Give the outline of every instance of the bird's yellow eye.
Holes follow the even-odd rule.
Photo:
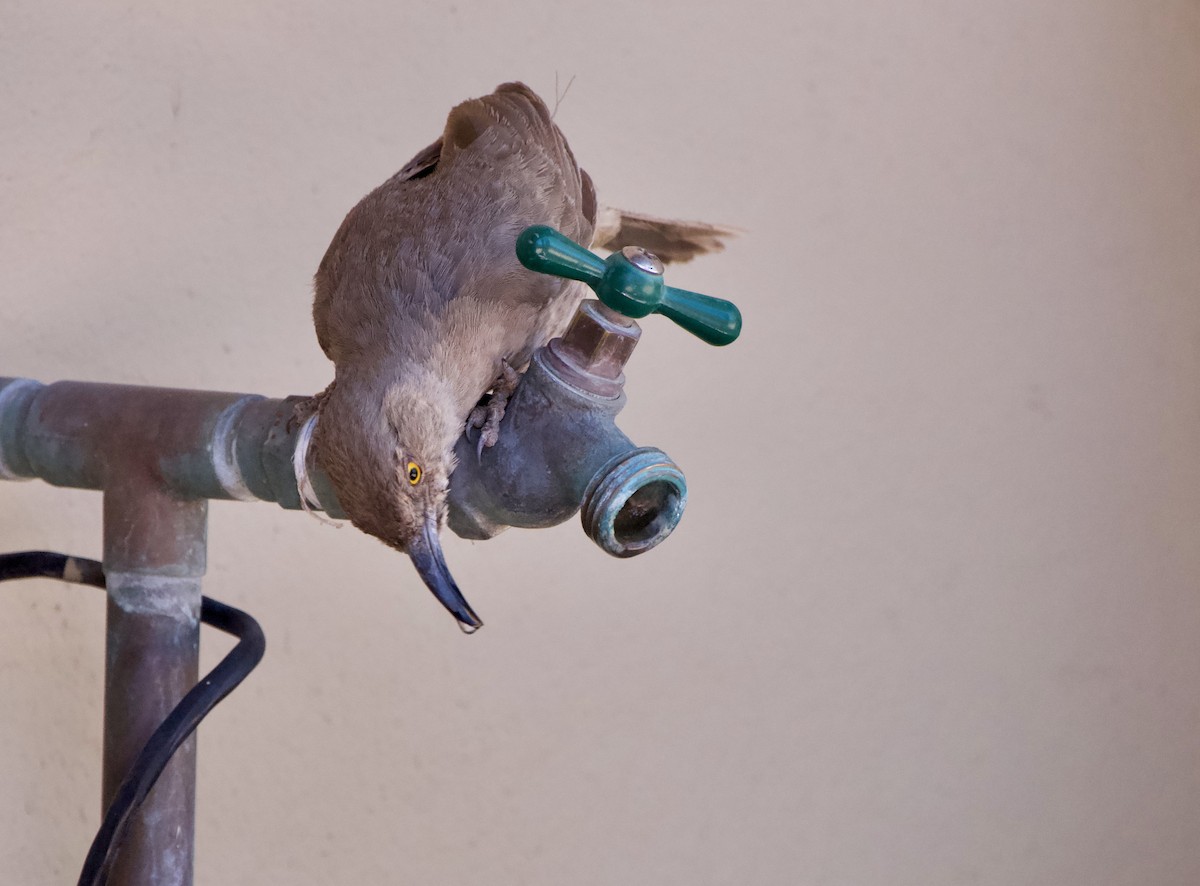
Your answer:
[[[407,465],[407,477],[410,484],[415,486],[420,482],[422,475],[422,470],[417,463],[410,461]]]

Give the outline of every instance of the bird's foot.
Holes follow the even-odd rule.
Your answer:
[[[285,429],[289,434],[295,432],[312,416],[318,414],[321,407],[336,385],[336,381],[332,381],[323,391],[309,397],[288,397],[286,401],[292,405],[292,413],[287,420]]]
[[[479,429],[479,437],[476,444],[477,458],[481,458],[483,449],[493,447],[499,438],[499,425],[504,416],[509,399],[519,383],[521,376],[507,361],[501,361],[501,370],[488,395],[473,409],[467,420],[465,431],[469,440],[471,429]]]

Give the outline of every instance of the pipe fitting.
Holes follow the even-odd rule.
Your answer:
[[[0,383],[0,480],[22,480],[35,478],[36,473],[25,454],[21,432],[37,393],[46,386],[31,379],[17,378],[1,378]]]

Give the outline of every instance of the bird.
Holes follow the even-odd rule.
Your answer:
[[[483,625],[447,568],[440,541],[458,439],[465,433],[478,433],[478,452],[498,440],[506,403],[535,351],[563,331],[583,295],[582,284],[534,273],[520,266],[513,247],[520,232],[531,224],[548,224],[584,246],[615,249],[636,242],[670,263],[721,249],[734,229],[698,222],[680,222],[608,208],[598,204],[592,179],[579,165],[545,102],[525,84],[511,81],[484,96],[460,103],[449,112],[442,135],[349,210],[316,271],[313,319],[319,345],[334,365],[334,379],[325,390],[297,405],[296,418],[308,423],[313,455],[333,486],[340,506],[354,526],[409,556],[425,584],[468,634]]]

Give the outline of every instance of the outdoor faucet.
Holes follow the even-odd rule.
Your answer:
[[[458,536],[486,540],[510,526],[541,527],[559,524],[579,510],[585,532],[600,548],[620,558],[648,551],[666,538],[680,521],[688,497],[685,476],[661,449],[635,446],[613,423],[625,403],[623,370],[642,333],[634,318],[660,312],[710,344],[725,345],[736,339],[742,326],[739,310],[727,301],[664,286],[662,262],[645,250],[629,246],[603,260],[551,228],[536,226],[526,229],[517,240],[517,256],[528,269],[588,283],[599,299],[582,302],[564,335],[537,351],[506,409],[499,441],[477,457],[474,446],[463,436],[456,449],[459,464],[451,478],[449,526]]]

